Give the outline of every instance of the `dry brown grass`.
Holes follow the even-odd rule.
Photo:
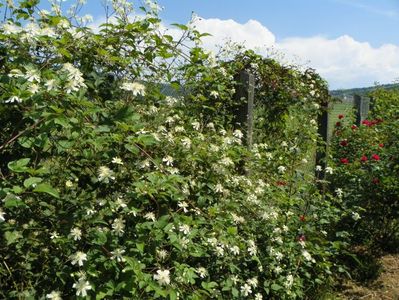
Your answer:
[[[399,255],[385,255],[380,260],[383,267],[383,271],[377,280],[367,286],[362,286],[350,281],[344,284],[342,292],[339,293],[339,299],[352,300],[358,299],[367,300],[399,300]]]

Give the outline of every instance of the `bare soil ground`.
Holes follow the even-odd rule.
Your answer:
[[[381,262],[383,267],[383,271],[377,280],[370,284],[366,287],[362,286],[350,281],[344,284],[343,289],[339,294],[338,299],[355,300],[359,299],[366,300],[399,300],[399,254],[394,255],[386,255],[381,258]]]

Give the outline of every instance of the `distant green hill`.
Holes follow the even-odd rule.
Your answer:
[[[331,90],[330,93],[333,96],[339,98],[343,100],[351,100],[355,94],[359,95],[360,96],[367,96],[368,93],[379,88],[388,89],[397,89],[399,88],[399,84],[385,84],[383,85],[378,85],[371,87],[358,88],[346,89]]]
[[[359,88],[345,89],[330,90],[330,95],[331,95],[344,101],[351,102],[353,99],[353,95],[358,95],[363,97],[367,97],[369,93],[379,88],[390,90],[391,89],[399,89],[399,83],[394,84],[390,84],[376,85],[377,86]],[[160,87],[161,90],[164,95],[176,97],[183,95],[185,91],[178,87],[176,88],[169,84],[161,84]]]

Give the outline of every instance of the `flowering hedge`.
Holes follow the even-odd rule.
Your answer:
[[[397,248],[399,232],[398,222],[399,192],[397,183],[398,173],[398,109],[399,105],[398,91],[390,91],[378,90],[372,94],[374,101],[370,119],[363,120],[359,126],[353,124],[349,116],[339,116],[340,120],[336,123],[332,147],[332,152],[336,174],[332,181],[333,187],[342,189],[344,203],[350,213],[343,221],[342,225],[353,232],[353,245],[367,245],[388,250]]]
[[[307,152],[302,150],[301,138],[310,142],[317,138],[314,127],[298,136],[299,129],[284,130],[284,140],[259,141],[250,149],[243,145],[244,134],[232,125],[217,104],[227,99],[233,101],[232,81],[224,73],[233,75],[237,68],[226,68],[226,62],[210,59],[210,54],[195,46],[188,55],[178,41],[161,31],[157,4],[149,2],[134,19],[134,7],[126,1],[113,1],[116,19],[101,26],[98,33],[77,24],[88,19],[63,16],[58,1],[54,1],[52,12],[40,10],[36,1],[21,1],[18,7],[9,5],[9,17],[0,30],[0,45],[2,49],[0,82],[1,136],[0,231],[1,237],[0,292],[1,298],[54,299],[70,298],[197,299],[263,299],[268,298],[291,299],[321,294],[343,268],[334,262],[341,251],[345,234],[332,231],[341,213],[338,207],[340,197],[319,194],[312,176],[302,171],[307,162]],[[307,108],[313,112],[300,118],[316,118],[317,98],[309,98]],[[177,88],[177,97],[164,95],[165,82]],[[196,43],[201,34],[189,29],[189,37]],[[218,113],[211,114],[211,102]],[[211,78],[218,78],[210,89]]]

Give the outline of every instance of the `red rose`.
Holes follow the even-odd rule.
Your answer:
[[[378,124],[382,123],[384,121],[381,119],[377,119],[373,120],[364,120],[363,119],[362,124],[366,126],[371,127]]]
[[[341,122],[336,122],[335,126],[336,124],[336,127],[340,127],[341,126]]]
[[[368,160],[367,156],[363,155],[360,160],[363,162],[366,162]]]
[[[352,125],[351,128],[352,130],[356,130],[358,127],[356,125]]]
[[[346,146],[348,145],[348,141],[346,140],[342,140],[340,143],[340,145],[345,147]]]
[[[306,222],[306,217],[303,215],[300,216],[300,221],[304,222],[305,220]]]
[[[367,120],[363,120],[362,123],[364,125],[370,127],[373,125],[374,125],[372,121]]]
[[[343,114],[339,114],[338,117],[339,119],[343,119],[344,117],[344,115]]]
[[[372,181],[373,184],[379,184],[380,182],[378,178],[373,178]]]
[[[380,148],[383,148],[384,146],[383,142],[382,144],[381,142],[379,145]]]
[[[379,161],[380,159],[379,155],[375,154],[373,154],[371,158],[376,161]]]
[[[346,164],[345,165],[349,163],[349,160],[346,158],[341,158],[340,160],[342,164]]]
[[[305,235],[301,235],[298,237],[298,241],[303,242],[306,240],[306,239]]]

